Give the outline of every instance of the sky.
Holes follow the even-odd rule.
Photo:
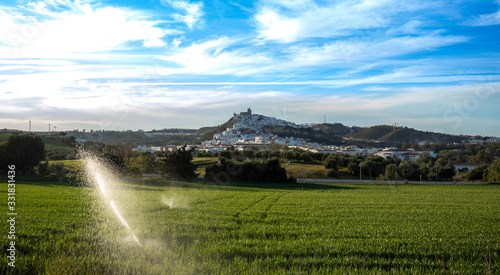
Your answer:
[[[298,123],[338,122],[348,126],[399,125],[426,131],[500,137],[500,0],[463,1],[459,0],[406,1],[402,0],[340,0],[336,1],[278,0],[189,1],[185,0],[105,1],[73,1],[65,0],[25,1],[0,1],[0,128],[28,130],[30,120],[34,131],[58,130],[147,130],[169,128],[197,128],[225,123],[232,115],[250,108],[256,113]]]

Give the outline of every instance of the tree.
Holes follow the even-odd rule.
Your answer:
[[[500,183],[500,159],[498,159],[487,169],[488,181],[491,182]]]
[[[420,179],[420,175],[422,174],[418,167],[414,164],[410,162],[406,161],[402,161],[399,165],[397,170],[399,175],[400,176],[405,179],[410,180],[415,180],[415,181]]]
[[[489,168],[487,167],[489,166],[483,165],[476,167],[465,174],[465,180],[468,181],[483,180],[483,176],[485,175],[485,171]]]
[[[243,151],[243,155],[244,157],[252,159],[255,158],[255,151],[246,149],[246,150]]]
[[[148,152],[142,152],[136,160],[136,162],[138,165],[138,171],[142,173],[157,173],[156,169],[156,165],[159,160],[158,156],[155,154]]]
[[[352,175],[356,175],[356,173],[359,173],[359,165],[356,163],[351,161],[348,165],[347,168],[348,168],[348,172],[352,174]]]
[[[193,153],[196,147],[186,150],[187,145],[183,145],[180,149],[174,152],[169,154],[163,159],[163,163],[162,172],[172,179],[181,180],[193,180],[197,176],[195,172],[197,167],[192,163],[193,157]]]
[[[384,169],[382,165],[382,163],[374,161],[372,159],[368,159],[364,161],[362,165],[362,173],[365,175],[373,177],[377,177],[382,174],[384,173]]]
[[[63,163],[57,162],[55,163],[53,163],[50,168],[58,179],[59,181],[63,181],[62,180],[67,173],[68,173],[68,169],[65,168]]]
[[[438,176],[444,180],[452,180],[455,175],[456,174],[455,169],[452,165],[446,165],[446,166],[438,168]]]
[[[386,165],[385,174],[385,178],[388,180],[395,180],[396,178],[396,165],[393,163]]]
[[[221,159],[219,158],[231,159],[233,154],[231,151],[223,150],[225,151],[220,151],[218,154],[218,158]]]
[[[473,157],[473,161],[481,163],[491,163],[492,159],[492,155],[491,150],[488,150],[482,149]]]
[[[240,164],[222,159],[219,164],[214,164],[206,168],[205,180],[217,182],[247,182],[260,183],[265,182],[270,183],[291,182],[295,182],[295,180],[287,178],[287,174],[285,169],[281,167],[278,157],[265,160],[248,160]]]
[[[314,161],[310,154],[306,152],[302,153],[300,153],[300,160],[301,160],[305,163],[312,163]]]
[[[328,169],[338,170],[341,165],[339,165],[339,162],[341,162],[337,156],[333,154],[331,154],[323,161],[323,165]]]
[[[16,169],[16,174],[19,175],[29,174],[33,172],[35,167],[43,160],[45,159],[46,153],[44,147],[44,143],[41,137],[32,133],[20,135],[15,134],[10,136],[7,142],[3,158],[8,165],[15,165]]]
[[[7,148],[8,142],[6,141],[1,143],[0,144],[0,172],[4,172],[7,171],[7,166],[9,165],[9,161],[7,155]]]

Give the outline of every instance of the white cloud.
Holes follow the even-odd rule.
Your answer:
[[[0,22],[4,27],[0,31],[0,41],[6,45],[0,49],[0,56],[12,56],[51,57],[66,53],[86,53],[107,51],[125,48],[127,42],[142,41],[142,47],[160,47],[165,45],[162,39],[165,35],[176,31],[162,29],[157,26],[160,22],[148,18],[141,13],[122,8],[106,7],[96,7],[89,4],[68,3],[65,11],[56,10],[42,2],[38,2],[31,5],[33,10],[24,11],[30,20],[20,22],[22,16],[13,11],[0,13]]]
[[[389,34],[406,34],[404,35],[411,34],[417,34],[421,32],[420,27],[424,26],[424,22],[423,22],[419,20],[412,20],[397,28],[393,28],[388,31]]]
[[[270,10],[267,10],[262,12],[256,17],[260,24],[262,25],[260,33],[261,36],[267,39],[271,39],[286,43],[295,41],[301,31],[300,29],[301,27],[297,19],[284,18],[275,12]]]
[[[175,69],[166,69],[162,72],[166,74],[185,73],[212,74],[216,75],[221,74],[227,74],[242,75],[249,74],[261,71],[265,69],[264,67],[272,63],[272,60],[264,54],[242,49],[236,49],[232,50],[228,49],[238,41],[226,37],[222,37],[213,40],[209,40],[201,43],[194,43],[187,47],[183,48],[179,48],[170,55],[159,57],[164,60],[177,63],[183,67]]]
[[[297,41],[313,37],[332,37],[349,35],[358,30],[367,30],[377,28],[387,27],[391,21],[391,16],[395,13],[415,9],[425,8],[425,4],[420,6],[413,4],[402,4],[394,0],[377,1],[367,0],[358,0],[356,1],[345,1],[327,2],[327,4],[319,5],[310,1],[300,1],[296,4],[291,1],[263,1],[259,11],[255,16],[261,38],[285,43]]]
[[[301,66],[310,66],[330,64],[337,62],[344,64],[353,61],[373,61],[379,59],[399,56],[412,53],[431,50],[437,48],[467,41],[469,38],[461,36],[444,36],[437,33],[433,33],[422,36],[408,36],[368,41],[346,40],[331,42],[319,47],[303,46],[294,46],[289,51],[293,56],[293,60],[290,65]]]
[[[465,25],[474,26],[485,26],[496,25],[500,24],[500,10],[496,12],[491,14],[484,14],[474,18],[468,20],[464,23]]]
[[[174,18],[179,21],[184,22],[191,30],[195,24],[201,20],[204,14],[203,9],[203,2],[199,2],[193,3],[187,1],[173,0],[160,0],[163,4],[172,6],[173,8],[182,12],[182,14],[174,14]]]

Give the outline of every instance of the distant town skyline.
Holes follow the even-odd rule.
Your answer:
[[[196,128],[224,123],[234,114],[250,109],[255,113],[297,123],[337,122],[350,126],[399,125],[426,131],[500,137],[500,1],[397,1],[393,0],[317,1],[302,0],[212,1],[161,0],[155,1],[105,1],[37,0],[31,1],[3,1],[0,7],[0,128],[28,130],[30,120],[34,131],[46,131],[49,123],[60,131],[77,129],[112,130],[146,130],[168,128]]]

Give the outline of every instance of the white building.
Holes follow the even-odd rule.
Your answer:
[[[412,148],[408,149],[388,148],[386,148],[379,152],[375,154],[384,158],[390,157],[395,158],[400,158],[404,160],[410,160],[410,161],[419,159],[422,154],[427,153],[432,157],[436,158],[436,154],[433,151],[429,150],[416,150]]]
[[[452,163],[450,164],[454,166],[456,172],[462,172],[460,171],[466,172],[472,170],[477,167],[483,165],[488,165],[490,164],[476,163]]]
[[[145,146],[139,145],[138,144],[137,148],[133,149],[136,151],[141,152],[150,152],[152,153],[156,151],[153,148]]]

